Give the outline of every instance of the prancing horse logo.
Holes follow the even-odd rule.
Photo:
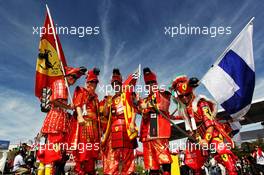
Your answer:
[[[45,67],[43,67],[40,63],[39,66],[43,69],[45,70],[49,69],[53,69],[55,64],[57,63],[55,61],[54,64],[51,63],[49,59],[49,57],[53,56],[52,55],[50,50],[45,49],[43,54],[42,52],[41,54],[41,51],[38,55],[39,59],[42,60],[44,59],[45,61]]]

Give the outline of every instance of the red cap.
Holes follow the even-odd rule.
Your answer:
[[[181,75],[183,76],[179,76],[174,79],[171,87],[172,90],[177,91],[175,92],[179,95],[185,95],[193,92],[193,86],[192,88],[189,84],[189,78],[185,75]]]
[[[85,67],[74,68],[72,67],[65,67],[65,75],[67,76],[71,75],[75,77],[77,79],[81,77],[83,75],[84,75],[87,70]]]
[[[111,81],[112,84],[115,80],[116,81],[122,84],[122,77],[120,72],[119,69],[113,69],[113,73]]]
[[[90,70],[89,70],[86,77],[86,82],[95,81],[99,82],[98,77],[100,70],[98,68],[94,68]]]
[[[157,82],[156,74],[150,70],[151,69],[147,67],[143,69],[144,79],[145,83],[152,81],[153,81]]]

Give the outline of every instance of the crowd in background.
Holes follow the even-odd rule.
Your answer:
[[[233,150],[235,154],[236,154],[238,158],[236,162],[236,166],[239,174],[242,175],[264,175],[264,154],[263,150],[264,146],[264,140],[262,139],[258,139],[255,141],[250,143],[248,142],[242,143],[239,148],[237,147]],[[214,156],[210,156],[206,163],[204,164],[203,169],[203,173],[206,175],[225,175],[226,173],[224,166],[217,162],[213,157]],[[181,174],[187,175],[192,174],[192,173],[191,169],[184,164],[184,151],[181,151],[179,155],[180,161],[180,166]]]
[[[235,152],[238,157],[236,166],[240,175],[264,175],[264,154],[262,150],[264,144],[263,140],[259,140],[253,143],[243,143],[240,148],[235,148],[234,152]],[[35,151],[30,148],[27,144],[23,143],[17,148],[9,151],[4,174],[37,174],[37,165],[38,163],[35,155]],[[204,165],[203,168],[203,173],[206,175],[222,175],[226,174],[224,166],[220,164],[211,156]],[[187,167],[184,163],[184,151],[179,151],[179,161],[181,174],[186,175],[192,174],[191,169]],[[69,157],[65,156],[64,162],[59,162],[60,165],[55,174],[60,175],[65,174],[64,167]],[[135,174],[142,174],[142,172],[147,175],[147,171],[143,171]],[[70,172],[67,173],[71,174]]]

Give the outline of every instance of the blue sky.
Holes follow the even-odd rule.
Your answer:
[[[124,76],[133,71],[140,63],[143,67],[148,66],[156,72],[160,83],[168,84],[177,75],[182,73],[200,78],[204,75],[210,66],[236,36],[251,17],[255,16],[254,27],[254,53],[256,72],[256,83],[254,99],[264,97],[264,72],[263,68],[264,38],[263,32],[264,28],[264,3],[260,0],[242,0],[238,1],[222,0],[205,0],[197,1],[193,0],[183,1],[177,0],[159,1],[145,0],[131,1],[127,0],[119,1],[110,0],[98,1],[92,1],[82,0],[73,2],[69,0],[61,1],[37,1],[33,0],[23,1],[8,0],[8,1],[0,0],[0,106],[0,139],[6,139],[16,142],[33,138],[41,127],[45,114],[40,112],[39,103],[34,94],[35,66],[40,36],[32,34],[34,26],[43,26],[45,14],[45,3],[49,5],[53,19],[58,26],[100,26],[100,34],[81,38],[75,35],[59,35],[67,61],[69,66],[85,66],[89,68],[96,66],[101,69],[101,84],[109,82],[113,67],[119,67]],[[164,34],[164,26],[178,26],[178,24],[204,27],[217,26],[231,27],[231,35],[221,35],[213,38],[208,35],[187,35],[171,38]],[[202,86],[197,89],[198,93],[209,95],[205,88]],[[84,80],[82,79],[77,82],[82,85]]]

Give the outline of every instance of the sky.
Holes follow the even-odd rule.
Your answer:
[[[77,27],[81,26],[99,27],[99,35],[86,35],[82,37],[75,35],[59,35],[67,62],[69,66],[84,66],[90,69],[95,66],[101,68],[100,80],[101,84],[109,83],[113,67],[118,67],[125,78],[140,64],[144,67],[148,66],[157,73],[159,83],[169,85],[170,81],[177,75],[184,74],[201,78],[218,57],[225,49],[253,16],[255,17],[253,43],[256,74],[256,83],[254,95],[254,100],[264,97],[264,61],[263,57],[264,51],[264,37],[263,33],[264,25],[264,3],[260,0],[232,0],[203,0],[199,1],[193,0],[182,1],[178,0],[157,1],[147,0],[130,1],[126,0],[119,1],[109,0],[80,0],[75,2],[68,0],[62,1],[46,0],[38,1],[34,0],[20,1],[11,0],[7,1],[0,0],[0,122],[0,140],[9,140],[13,143],[33,139],[42,126],[45,114],[40,112],[40,103],[34,95],[35,69],[40,37],[33,33],[33,27],[39,27],[43,25],[46,11],[45,4],[48,4],[56,26]],[[172,37],[165,33],[165,27],[171,27],[180,25],[185,26],[214,27],[231,27],[231,34],[224,34],[213,37],[209,35],[179,35]],[[210,96],[207,90],[202,85],[197,88],[197,92]],[[84,77],[76,83],[83,86]]]

